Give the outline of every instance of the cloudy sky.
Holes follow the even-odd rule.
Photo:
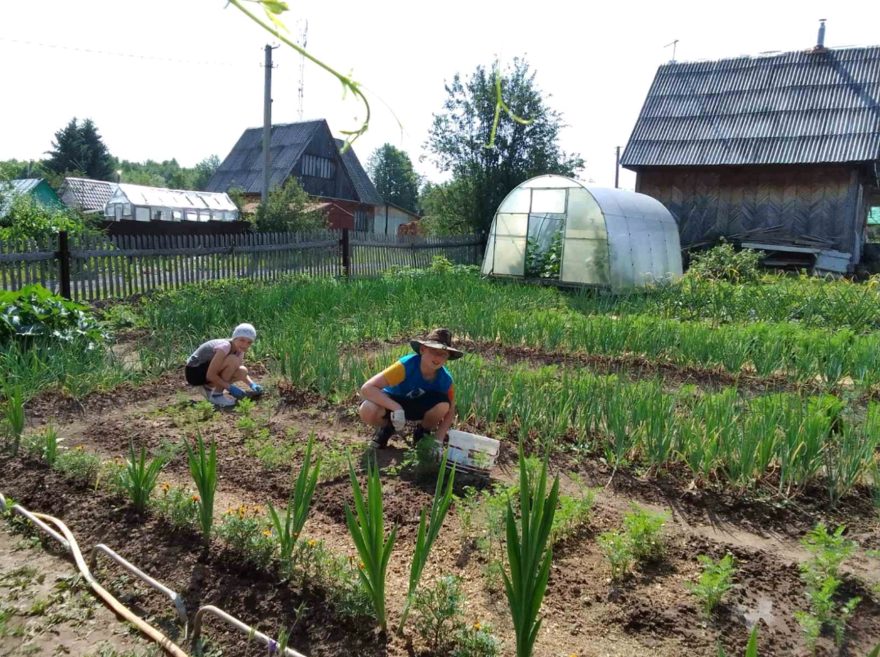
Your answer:
[[[551,106],[563,114],[562,148],[582,155],[588,164],[581,178],[599,185],[613,185],[615,145],[625,146],[657,67],[672,58],[675,39],[677,61],[705,60],[810,48],[815,42],[819,18],[827,18],[827,47],[879,45],[880,3],[866,0],[829,2],[770,0],[724,3],[669,0],[665,2],[521,2],[517,0],[447,0],[443,2],[292,0],[285,19],[294,40],[300,39],[307,21],[307,48],[319,58],[363,84],[372,102],[373,116],[368,132],[354,147],[363,163],[375,148],[387,141],[408,152],[420,173],[435,181],[443,178],[426,157],[424,145],[432,119],[446,97],[444,85],[457,72],[468,75],[477,66],[524,56],[537,73],[536,81]],[[4,76],[0,102],[0,159],[41,159],[56,133],[72,118],[93,118],[112,154],[133,161],[175,159],[187,167],[214,153],[223,159],[245,128],[261,125],[263,110],[263,47],[274,39],[222,0],[0,0],[0,60]],[[309,63],[304,64],[302,118],[326,118],[335,134],[358,126],[363,114],[360,105],[343,97],[339,83]],[[298,121],[301,57],[284,47],[275,50],[273,122]],[[620,186],[632,188],[635,176],[624,171]]]

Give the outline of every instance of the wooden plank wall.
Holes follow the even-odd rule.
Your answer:
[[[710,169],[667,168],[643,170],[638,173],[637,191],[659,199],[678,220],[682,246],[694,245],[756,228],[766,228],[781,224],[794,235],[810,235],[830,240],[837,250],[853,252],[855,215],[853,183],[850,167],[829,165],[808,167],[718,167]]]

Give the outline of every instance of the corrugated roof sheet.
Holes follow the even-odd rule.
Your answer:
[[[342,155],[343,162],[355,187],[359,200],[363,203],[374,205],[382,205],[384,202],[367,174],[363,168],[352,147],[349,147]],[[339,139],[335,139],[336,146],[341,149],[344,145],[344,141]]]
[[[767,164],[794,164],[880,160],[880,47],[792,52],[766,57],[746,57],[709,62],[666,64],[658,70],[620,163],[626,167]]]
[[[60,194],[70,206],[71,201],[67,198],[68,194],[73,197],[73,205],[87,212],[104,211],[107,202],[118,187],[116,183],[104,181],[71,177],[66,177]]]
[[[209,209],[236,212],[237,208],[226,193],[207,192],[186,190],[178,190],[120,183],[117,191],[110,200],[114,203],[123,203],[127,202],[137,206],[162,207],[166,208],[204,210]]]
[[[250,194],[260,194],[262,190],[263,167],[262,146],[262,128],[248,128],[242,135],[205,187],[211,192],[225,192],[233,188],[239,188]],[[318,130],[323,128],[330,132],[324,119],[286,124],[273,124],[270,141],[271,163],[270,188],[279,187],[289,178],[294,167]],[[381,204],[382,200],[357,158],[350,147],[342,156],[343,165],[354,185],[360,202],[376,205]],[[334,140],[340,148],[343,141]]]

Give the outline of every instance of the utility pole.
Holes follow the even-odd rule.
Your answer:
[[[620,146],[617,146],[615,150],[616,150],[615,166],[615,174],[614,178],[615,182],[614,185],[615,189],[619,188],[619,179],[620,157]]]
[[[272,51],[273,47],[267,44],[265,47],[265,59],[264,64],[265,72],[264,95],[264,114],[263,137],[263,183],[261,193],[261,201],[264,207],[268,201],[270,178],[271,169],[270,144],[272,126],[271,111],[271,106],[272,102],[271,91]]]

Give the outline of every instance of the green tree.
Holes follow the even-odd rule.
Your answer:
[[[585,164],[577,154],[568,154],[561,150],[558,143],[559,131],[563,126],[561,114],[547,106],[526,61],[515,57],[512,66],[503,71],[478,66],[473,74],[464,81],[457,73],[446,89],[448,96],[440,113],[435,114],[426,146],[432,154],[435,165],[442,171],[452,173],[452,183],[459,184],[444,209],[452,221],[464,215],[472,229],[487,230],[497,206],[510,191],[520,183],[534,176],[545,174],[575,175]],[[494,147],[488,149],[496,108],[496,74],[500,76],[503,98],[512,113],[529,120],[528,124],[517,123],[503,114],[497,128]],[[435,221],[443,221],[447,217],[437,217]]]
[[[412,211],[417,211],[419,179],[407,154],[387,142],[373,152],[368,161],[367,169],[371,179],[380,195],[386,203],[391,203]]]
[[[44,165],[51,171],[61,175],[74,173],[98,180],[115,180],[114,161],[91,119],[86,119],[81,123],[74,117],[65,127],[54,134],[53,149]]]
[[[295,178],[291,176],[282,188],[271,190],[266,204],[258,206],[256,214],[256,227],[259,232],[305,232],[325,228],[326,222],[323,213],[313,207],[315,203],[302,188]]]
[[[421,190],[420,205],[423,215],[421,225],[426,234],[436,236],[459,235],[473,231],[474,227],[471,221],[478,211],[475,203],[476,199],[470,178],[465,177],[438,184],[427,182]]]

